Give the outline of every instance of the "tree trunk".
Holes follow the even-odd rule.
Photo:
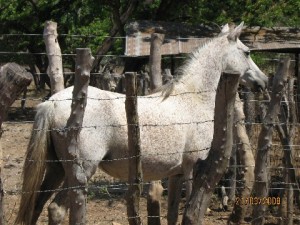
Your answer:
[[[216,97],[215,111],[214,124],[215,122],[214,131],[214,135],[210,152],[206,160],[198,160],[194,167],[193,186],[191,195],[186,207],[183,217],[183,225],[203,225],[203,218],[208,206],[210,199],[216,185],[224,173],[231,155],[232,145],[233,110],[238,84],[239,74],[231,73],[223,73],[220,80]]]
[[[97,49],[96,54],[96,58],[93,64],[92,69],[94,71],[96,71],[98,69],[100,62],[102,59],[104,54],[106,54],[109,50],[116,39],[114,38],[121,29],[125,29],[123,27],[121,28],[120,25],[124,26],[130,17],[133,12],[137,7],[139,2],[138,0],[130,0],[130,1],[126,10],[122,13],[120,13],[120,18],[114,18],[114,22],[118,21],[116,24],[115,22],[111,30],[110,31],[109,35],[103,42],[101,46]]]
[[[5,115],[8,109],[13,103],[16,99],[27,87],[31,83],[32,79],[31,74],[27,72],[24,68],[15,63],[9,63],[1,67],[0,74],[0,140],[2,135],[2,124],[4,120]],[[0,225],[4,224],[3,198],[4,196],[3,188],[2,173],[2,153],[1,142],[0,145]]]
[[[1,67],[0,76],[0,123],[1,125],[4,120],[4,116],[8,109],[13,103],[16,99],[27,87],[31,82],[32,78],[31,74],[27,72],[24,68],[15,63],[8,63]]]
[[[255,164],[255,181],[253,191],[255,197],[259,199],[260,204],[254,205],[253,212],[252,225],[263,225],[265,220],[265,215],[267,207],[263,199],[268,197],[268,193],[269,183],[268,179],[269,177],[268,171],[269,163],[269,150],[271,146],[272,142],[272,135],[274,123],[278,113],[280,109],[280,103],[284,89],[287,78],[287,69],[289,66],[289,61],[285,60],[285,62],[281,61],[278,69],[275,75],[273,83],[271,99],[270,104],[268,108],[267,113],[263,121],[262,129],[260,133],[258,141],[257,154]]]
[[[128,140],[129,162],[129,173],[128,180],[129,184],[127,196],[127,210],[128,220],[130,225],[138,225],[143,224],[139,215],[139,203],[142,190],[142,172],[141,157],[140,134],[139,121],[137,107],[137,94],[136,73],[125,73],[126,85],[126,97],[125,104],[127,121],[128,131]]]
[[[150,86],[151,90],[154,90],[162,86],[161,66],[161,53],[160,49],[164,39],[164,34],[153,33],[151,36],[150,56]]]
[[[82,163],[83,163],[78,152],[77,140],[79,136],[83,122],[84,113],[87,102],[87,95],[90,73],[91,67],[94,59],[91,54],[91,50],[86,48],[80,49],[79,47],[76,51],[76,65],[74,87],[73,91],[73,95],[71,107],[71,113],[66,126],[67,134],[67,160],[73,160],[73,163],[70,163],[70,167],[67,169],[68,179],[68,184],[69,188],[74,187],[81,187],[79,188],[74,188],[69,192],[70,198],[70,219],[69,221],[70,225],[77,224],[86,224],[86,207],[87,181],[85,172]]]
[[[294,205],[294,192],[293,187],[290,183],[288,186],[287,195],[287,221],[286,225],[293,225],[293,221]]]
[[[51,21],[47,21],[45,24],[43,36],[44,36],[45,46],[46,44],[46,50],[49,62],[47,71],[49,78],[50,76],[51,87],[51,91],[52,95],[64,89],[64,81],[63,72],[62,59],[61,50],[58,42],[57,35],[58,37],[57,30],[57,23]]]

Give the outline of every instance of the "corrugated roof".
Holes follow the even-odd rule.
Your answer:
[[[126,50],[125,54],[129,56],[146,56],[150,54],[150,42],[151,34],[155,32],[165,34],[165,39],[161,49],[162,55],[174,55],[182,53],[188,53],[219,33],[219,28],[215,27],[214,28],[202,25],[196,26],[191,26],[187,24],[178,23],[143,21],[136,21],[126,25]],[[243,32],[240,39],[253,50],[258,51],[296,52],[300,53],[300,29],[284,27],[271,28],[257,27],[246,27]]]

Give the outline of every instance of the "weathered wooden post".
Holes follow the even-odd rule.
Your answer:
[[[139,215],[139,203],[142,190],[142,172],[141,157],[140,134],[137,95],[136,73],[125,73],[126,91],[126,96],[125,105],[127,121],[128,133],[128,144],[129,168],[128,180],[129,184],[127,196],[127,210],[128,220],[130,225],[138,225],[143,224]]]
[[[243,167],[237,169],[237,178],[240,182],[237,183],[236,200],[231,214],[228,221],[228,224],[240,224],[243,222],[247,208],[247,205],[242,204],[239,200],[248,198],[251,194],[252,189],[253,185],[254,175],[254,168],[255,162],[250,143],[249,137],[247,134],[247,129],[245,125],[245,116],[242,102],[237,93],[234,109],[235,119],[233,129],[234,135],[236,140],[237,148],[237,165],[243,165]]]
[[[265,220],[265,216],[267,205],[262,203],[263,198],[267,198],[269,190],[269,182],[268,180],[269,176],[268,172],[269,162],[269,150],[272,144],[272,136],[275,120],[279,112],[280,108],[280,103],[284,89],[287,79],[287,71],[288,65],[287,60],[280,62],[279,67],[275,75],[273,83],[270,103],[265,117],[263,120],[262,128],[259,136],[258,141],[257,153],[255,163],[255,180],[253,190],[253,195],[257,198],[261,200],[261,204],[254,205],[252,216],[252,225],[263,225]]]
[[[151,34],[150,57],[150,87],[151,91],[152,91],[162,86],[163,82],[161,71],[161,47],[163,43],[165,34],[155,33]],[[147,198],[148,225],[161,225],[160,218],[160,210],[161,205],[160,204],[161,195],[158,193],[162,194],[162,186],[160,181],[153,181],[150,183],[149,192]]]
[[[148,72],[144,71],[146,72],[142,72],[141,75],[143,82],[142,95],[148,95],[149,93],[149,82],[150,78]]]
[[[209,154],[207,160],[198,160],[194,167],[193,186],[191,196],[187,204],[183,217],[183,221],[182,225],[203,225],[203,218],[208,206],[210,199],[215,187],[225,171],[230,158],[232,147],[232,129],[234,112],[233,112],[239,77],[241,75],[234,72],[222,73],[217,92],[215,108],[214,124],[215,122],[214,131],[214,136]]]
[[[287,107],[281,107],[281,112],[279,118],[280,123],[275,126],[277,130],[282,144],[283,152],[284,157],[282,161],[285,168],[284,173],[284,179],[287,184],[282,185],[284,189],[282,192],[280,208],[280,218],[281,216],[280,225],[293,225],[293,199],[289,196],[293,196],[294,188],[296,193],[295,197],[299,195],[299,188],[295,171],[293,163],[293,139],[295,134],[296,124],[297,123],[296,108],[294,98],[294,84],[295,78],[291,77],[288,82],[287,98],[285,102],[289,103],[282,103]],[[287,71],[288,69],[289,61],[287,61]]]
[[[16,99],[27,87],[31,83],[32,79],[31,74],[27,72],[24,68],[15,63],[9,63],[1,67],[0,74],[0,140],[2,135],[2,124],[4,120],[5,115],[8,109],[13,103]],[[3,198],[4,196],[3,188],[2,173],[2,156],[1,141],[0,144],[0,225],[4,224]]]
[[[299,57],[300,53],[298,52],[299,53],[295,53],[295,76],[297,79],[297,95],[296,99],[297,105],[296,103],[297,111],[297,121],[300,122],[300,68],[299,64],[300,59]]]
[[[87,182],[86,175],[84,169],[82,165],[83,162],[78,154],[77,147],[78,149],[77,143],[83,122],[84,113],[87,102],[87,95],[88,87],[89,83],[90,73],[94,59],[91,54],[91,50],[88,48],[77,48],[76,51],[76,64],[75,77],[71,109],[71,113],[66,126],[66,134],[68,139],[67,148],[67,160],[71,160],[74,162],[71,163],[69,168],[71,176],[68,177],[68,185],[72,190],[69,191],[70,207],[70,225],[77,225],[86,223],[86,196],[87,192],[86,188]]]
[[[151,90],[153,90],[157,88],[162,86],[161,66],[161,46],[163,43],[164,38],[164,34],[154,33],[151,36],[150,56],[150,86]]]
[[[44,29],[44,33],[43,33],[49,64],[47,70],[48,76],[50,77],[51,87],[51,91],[52,95],[64,89],[64,81],[63,72],[62,59],[61,50],[58,41],[57,36],[58,38],[57,29],[57,23],[52,21],[46,21],[45,24]]]

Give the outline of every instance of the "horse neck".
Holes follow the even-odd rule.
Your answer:
[[[180,92],[200,92],[202,98],[206,98],[208,102],[214,100],[215,94],[222,70],[222,60],[224,47],[224,41],[222,41],[218,38],[205,45],[205,46],[200,48],[193,53],[192,58],[185,66],[183,70],[184,75],[179,81],[180,85],[179,85],[177,90]]]

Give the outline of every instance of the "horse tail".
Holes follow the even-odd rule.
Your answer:
[[[22,193],[20,205],[18,214],[16,220],[15,224],[31,225],[31,222],[36,204],[36,200],[38,196],[41,185],[43,181],[44,175],[46,171],[46,160],[48,157],[48,152],[50,152],[51,142],[50,132],[51,120],[53,113],[53,106],[51,102],[46,102],[39,105],[35,119],[31,136],[29,144],[27,149],[25,161],[23,171],[23,178]]]

